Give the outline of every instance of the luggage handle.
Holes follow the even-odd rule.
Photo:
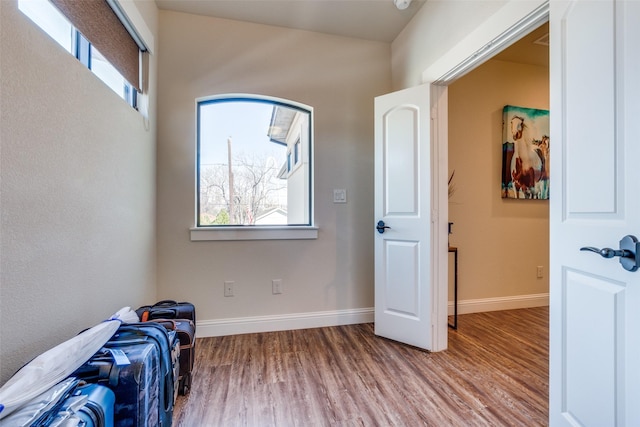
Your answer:
[[[153,305],[152,307],[164,306],[171,305],[175,305],[179,304],[177,301],[173,300],[161,300]]]
[[[167,330],[171,330],[174,331],[177,329],[177,325],[175,320],[174,319],[164,318],[155,318],[149,321],[153,322],[158,323],[165,327]],[[168,326],[164,324],[166,323],[170,323],[172,327],[166,327]]]
[[[153,320],[161,318],[164,319],[164,318],[175,317],[177,314],[175,310],[156,310],[152,312],[148,312],[150,313],[149,320]]]
[[[156,311],[145,310],[140,317],[140,322],[144,322],[153,321],[159,319],[165,319],[174,318],[177,316],[177,312],[174,310],[154,310]]]

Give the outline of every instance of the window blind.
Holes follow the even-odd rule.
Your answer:
[[[120,73],[127,81],[139,91],[141,90],[140,77],[140,49],[123,24],[105,0],[50,0],[89,41]]]

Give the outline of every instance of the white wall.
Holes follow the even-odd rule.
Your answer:
[[[441,0],[428,0],[392,44],[392,60],[393,86],[394,90],[418,85],[422,83],[422,72],[435,62],[509,1],[503,0],[480,1],[474,0],[451,1]]]
[[[2,0],[0,11],[0,144],[1,149],[0,178],[0,383],[4,382],[21,366],[37,355],[102,320],[123,306],[136,306],[155,298],[155,92],[151,93],[151,127],[146,131],[141,116],[20,12],[15,1]],[[141,9],[151,30],[157,29],[157,10],[153,2],[141,2]],[[151,59],[151,88],[155,87],[156,61]]]
[[[158,297],[193,301],[197,306],[199,322],[260,316],[282,317],[288,314],[330,312],[373,307],[373,97],[390,91],[390,44],[381,43],[166,11],[160,11],[160,26],[158,155]],[[195,98],[222,93],[252,93],[288,99],[312,106],[315,110],[315,216],[320,229],[318,240],[292,241],[228,241],[190,242],[188,229],[194,225],[195,185]],[[334,187],[348,189],[348,203],[335,205],[332,201]],[[223,298],[224,280],[235,280],[235,297]],[[271,279],[282,279],[284,291],[282,295],[272,295]],[[285,327],[300,325],[288,323]]]
[[[418,85],[426,81],[424,73],[428,71],[428,81],[434,81],[484,47],[489,42],[505,32],[523,18],[543,4],[546,0],[428,0],[392,44],[392,63],[393,89],[397,90]]]
[[[456,171],[453,180],[456,189],[449,202],[449,220],[454,222],[450,243],[459,248],[459,299],[462,305],[471,300],[545,294],[549,292],[549,200],[518,200],[501,198],[502,134],[502,109],[505,104],[540,109],[549,109],[549,68],[495,60],[491,60],[449,85],[449,171]],[[543,266],[544,278],[537,278],[536,266]]]

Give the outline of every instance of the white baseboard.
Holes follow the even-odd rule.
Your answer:
[[[207,320],[197,321],[197,338],[264,332],[313,328],[365,323],[370,323],[374,321],[374,307],[366,308],[318,312],[286,314],[281,315],[261,316]],[[549,305],[549,293],[469,300],[462,300],[458,302],[458,314],[463,314],[544,306]],[[453,315],[453,302],[450,300],[448,308],[449,315]]]
[[[514,309],[536,307],[549,305],[549,293],[543,293],[537,294],[523,295],[482,299],[462,300],[458,301],[458,314],[463,314]],[[448,314],[452,316],[454,312],[453,301],[449,301],[448,308]]]
[[[300,313],[279,315],[207,320],[197,322],[197,338],[252,333],[314,328],[364,323],[370,323],[374,321],[374,307],[367,308],[305,313]]]

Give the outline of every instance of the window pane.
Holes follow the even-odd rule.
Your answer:
[[[310,164],[309,160],[310,132],[310,112],[296,107],[262,100],[234,98],[198,102],[198,226],[251,225],[310,225]],[[306,166],[290,170],[290,155],[298,139],[308,148],[301,147],[301,157],[307,152]]]
[[[19,0],[19,9],[49,35],[71,54],[73,54],[73,28],[65,16],[60,13],[56,7],[51,4],[48,0]]]
[[[109,86],[115,92],[132,106],[136,107],[134,89],[123,77],[85,37],[76,30],[62,13],[48,0],[19,0],[19,9],[69,52],[92,70],[94,74]]]
[[[90,67],[94,74],[98,77],[120,96],[126,100],[125,91],[126,81],[122,76],[104,57],[93,45],[91,48],[91,63]]]

